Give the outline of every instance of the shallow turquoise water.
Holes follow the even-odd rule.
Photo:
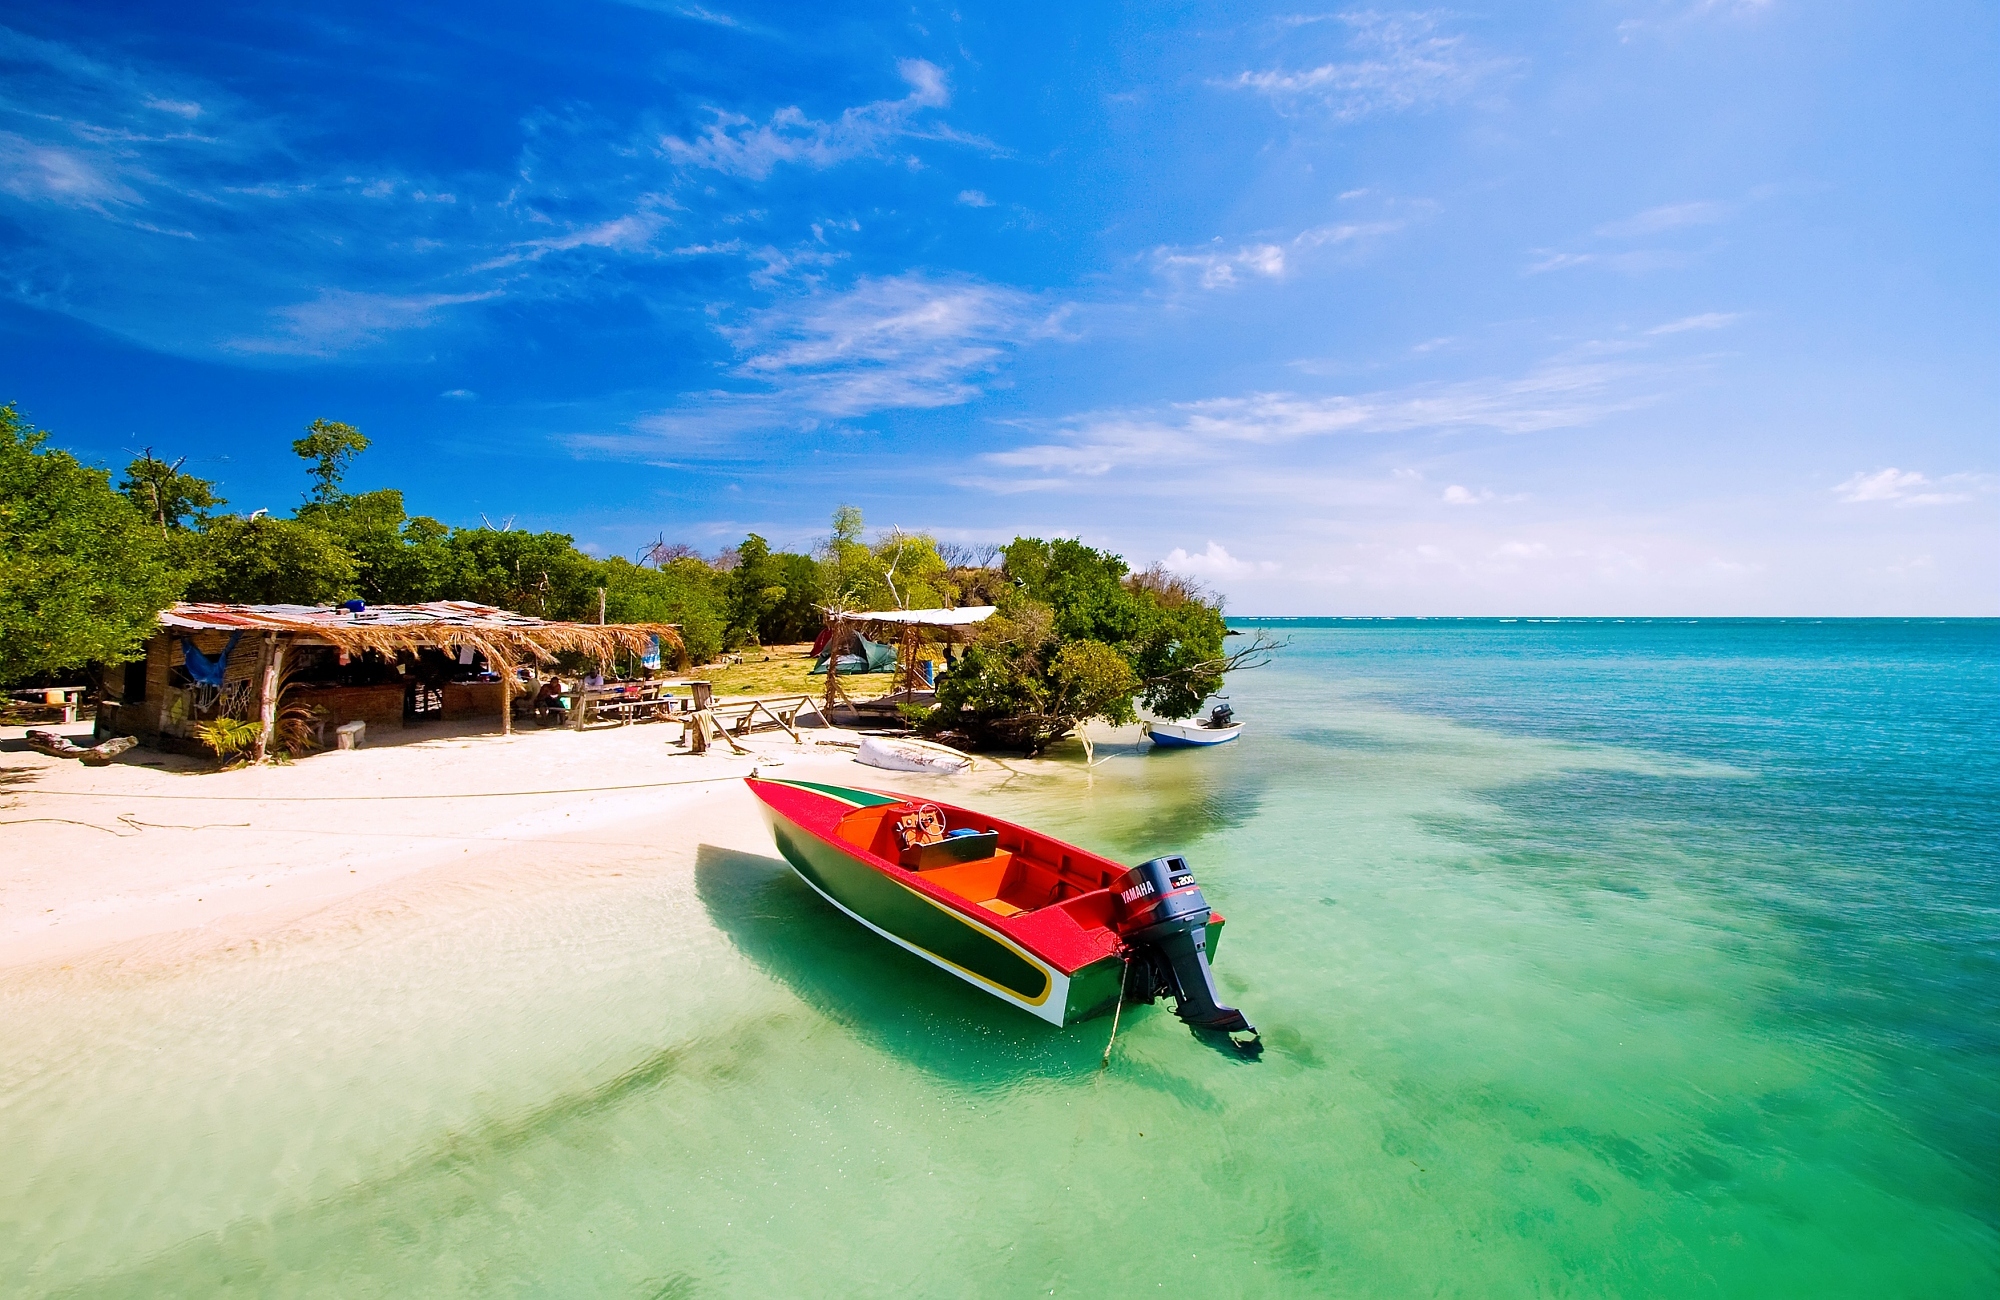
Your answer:
[[[1297,622],[1277,663],[1231,683],[1246,740],[1219,752],[1145,756],[1116,745],[1091,773],[1016,780],[990,800],[996,810],[1128,860],[1185,850],[1229,922],[1218,973],[1272,1049],[1253,1065],[1200,1046],[1162,1008],[1126,1015],[1110,1071],[1097,1071],[1107,1023],[1053,1032],[888,949],[824,906],[768,856],[706,850],[690,876],[561,872],[466,884],[436,906],[357,915],[350,925],[178,964],[0,980],[0,1291],[8,1294],[1089,1295],[1989,1295],[2000,1276],[2000,623]]]

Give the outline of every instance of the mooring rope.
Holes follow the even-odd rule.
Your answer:
[[[1110,1035],[1100,1065],[1100,1071],[1107,1070],[1113,1045],[1117,1036],[1119,1021],[1125,996],[1131,959],[1128,954],[1123,960],[1118,1002],[1114,1008],[1114,1017]]]
[[[414,801],[499,798],[618,792],[741,780],[743,773],[733,775],[623,785],[522,791],[486,791],[448,794],[362,794],[342,796],[303,796],[281,795],[246,796],[167,794],[130,791],[62,791],[21,787],[0,792],[9,796],[83,797],[211,802],[293,803]]]

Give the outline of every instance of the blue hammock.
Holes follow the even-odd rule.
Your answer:
[[[184,668],[195,684],[220,688],[224,683],[228,659],[243,635],[239,629],[230,635],[225,646],[217,656],[211,658],[200,653],[190,637],[179,638],[183,652]]]

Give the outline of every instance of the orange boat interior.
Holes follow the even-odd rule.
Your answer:
[[[924,880],[1005,918],[1059,904],[1085,929],[1110,925],[1115,910],[1109,887],[1125,870],[1121,865],[1019,827],[950,806],[907,802],[857,809],[840,820],[839,837],[891,863],[909,866]],[[935,809],[942,815],[944,831],[997,831],[997,840],[968,846],[980,856],[939,866],[913,867],[920,855],[906,847],[897,825],[921,809]]]

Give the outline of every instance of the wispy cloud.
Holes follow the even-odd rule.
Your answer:
[[[1064,311],[1038,296],[978,279],[914,274],[864,279],[844,291],[814,293],[781,302],[721,330],[738,354],[728,373],[742,388],[689,394],[676,406],[640,421],[642,432],[716,436],[756,429],[808,429],[885,410],[938,408],[972,401],[996,382],[1008,359],[1025,343],[1060,335]]]
[[[12,132],[0,131],[0,189],[22,200],[101,209],[107,205],[134,206],[142,202],[139,192],[118,177],[108,160],[84,150],[34,142]]]
[[[243,353],[320,357],[331,356],[378,341],[390,334],[427,325],[444,309],[499,296],[499,290],[468,293],[388,294],[325,290],[312,300],[277,308],[278,330],[232,340],[230,347]]]
[[[918,59],[898,65],[908,92],[816,122],[789,108],[757,126],[725,112],[692,144],[599,116],[582,104],[525,115],[521,145],[511,170],[434,178],[313,150],[309,127],[245,102],[224,88],[170,69],[126,66],[0,28],[0,216],[11,228],[0,248],[0,294],[74,316],[172,352],[309,359],[378,346],[402,332],[460,327],[479,304],[504,298],[518,304],[590,291],[676,295],[691,277],[663,287],[645,272],[697,251],[741,258],[750,291],[794,290],[848,254],[825,244],[851,221],[814,213],[812,236],[713,188],[713,170],[760,176],[787,159],[818,168],[927,140],[983,145],[937,120],[950,95],[942,69]],[[206,286],[201,296],[168,291],[168,282]]]
[[[686,5],[678,8],[678,12],[684,16],[707,24],[738,29],[743,27],[741,21],[728,14],[697,5]]]
[[[1608,238],[1627,238],[1650,235],[1691,226],[1713,225],[1728,220],[1737,210],[1737,204],[1712,201],[1688,201],[1654,207],[1620,220],[1606,223],[1597,227],[1595,234]]]
[[[1152,253],[1155,270],[1169,276],[1188,276],[1205,288],[1235,287],[1245,277],[1280,278],[1286,270],[1286,250],[1277,244],[1261,243],[1226,249],[1157,247]]]
[[[1640,382],[1657,369],[1637,362],[1585,361],[1565,357],[1516,378],[1419,385],[1365,394],[1320,396],[1267,392],[1136,409],[1089,412],[1058,423],[1052,439],[982,456],[981,462],[1000,473],[976,481],[993,490],[1010,490],[1009,470],[1036,487],[1085,486],[1117,469],[1123,482],[1185,467],[1229,463],[1233,482],[1249,485],[1254,479],[1241,461],[1251,446],[1278,447],[1314,439],[1482,429],[1511,435],[1582,426],[1653,400]]]
[[[1886,503],[1901,506],[1935,506],[1955,504],[1973,500],[1974,490],[1986,485],[1982,476],[1957,474],[1934,480],[1920,472],[1889,467],[1873,472],[1858,472],[1832,489],[1842,502],[1855,504]]]
[[[1726,328],[1742,318],[1742,313],[1707,312],[1689,316],[1656,326],[1646,331],[1648,335],[1660,336],[1692,331],[1705,331]]]
[[[1254,242],[1226,248],[1219,237],[1209,246],[1158,246],[1150,254],[1156,272],[1172,280],[1191,282],[1205,289],[1231,288],[1253,279],[1282,279],[1315,250],[1351,244],[1399,230],[1407,223],[1402,218],[1364,222],[1329,223],[1312,227],[1283,242]]]
[[[765,179],[778,164],[794,163],[818,169],[859,157],[881,157],[891,143],[902,137],[943,140],[994,150],[992,142],[959,133],[928,113],[950,105],[950,92],[944,70],[923,59],[906,59],[896,65],[910,92],[901,98],[879,100],[845,110],[836,121],[815,120],[795,105],[779,109],[762,123],[737,113],[714,108],[712,122],[692,141],[671,135],[660,138],[660,148],[676,163],[754,179]]]
[[[1360,11],[1325,16],[1349,31],[1345,57],[1306,67],[1245,71],[1224,84],[1263,94],[1284,109],[1317,108],[1343,121],[1383,112],[1417,109],[1458,101],[1508,65],[1507,61],[1478,52],[1463,35],[1442,31],[1436,15],[1421,13],[1386,14]]]
[[[1587,266],[1593,266],[1630,274],[1640,274],[1687,265],[1692,260],[1690,254],[1679,250],[1651,249],[1609,253],[1593,252],[1576,253],[1537,249],[1536,258],[1525,270],[1525,274],[1535,275]]]
[[[966,189],[960,191],[957,197],[958,203],[965,206],[980,208],[993,206],[993,201],[982,191],[975,189]]]
[[[1597,225],[1590,236],[1601,243],[1595,249],[1537,249],[1525,272],[1530,275],[1590,266],[1634,275],[1687,265],[1698,255],[1687,248],[1686,232],[1730,222],[1742,209],[1743,204],[1735,201],[1693,200],[1655,206],[1626,217]],[[1655,246],[1632,248],[1628,242],[1643,239]],[[1676,233],[1681,235],[1679,248],[1672,246]]]

